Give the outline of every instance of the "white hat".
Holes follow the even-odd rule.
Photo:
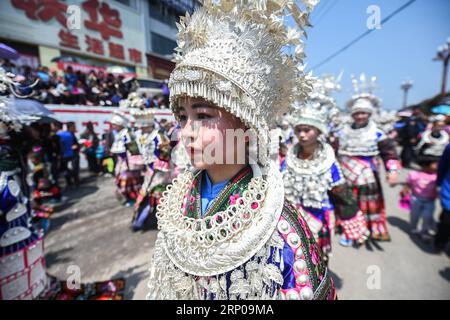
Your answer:
[[[117,113],[115,114],[114,114],[110,122],[112,124],[118,125],[119,126],[126,127],[128,124],[128,119],[122,115]]]
[[[372,103],[369,99],[362,97],[360,97],[353,101],[353,102],[350,108],[351,108],[351,114],[353,115],[354,113],[361,112],[366,112],[370,114],[372,114],[374,111],[374,107]]]

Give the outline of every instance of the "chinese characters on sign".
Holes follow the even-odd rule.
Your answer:
[[[123,41],[122,22],[119,10],[110,7],[105,1],[91,0],[87,0],[81,3],[82,9],[88,14],[88,18],[84,22],[84,27],[99,34],[100,38],[96,38],[89,35],[84,35],[87,52],[103,56],[106,56],[104,41],[108,49],[109,57],[121,60],[126,60],[125,52],[128,52],[128,60],[135,63],[142,63],[142,52],[135,48],[129,48],[126,51],[122,44],[114,42],[113,37]],[[79,43],[79,37],[71,32],[67,25],[67,11],[68,5],[64,2],[60,0],[11,0],[11,4],[16,8],[24,11],[26,15],[29,19],[47,22],[54,19],[63,27],[58,34],[60,46],[77,50],[81,50]]]
[[[122,39],[123,35],[120,29],[122,25],[122,22],[120,18],[120,14],[118,10],[112,9],[104,2],[100,4],[98,0],[88,0],[83,2],[82,6],[85,11],[88,12],[90,20],[86,20],[84,24],[86,28],[99,32],[101,35],[103,40],[110,40],[111,36]],[[102,21],[99,21],[98,12],[102,17]]]
[[[66,16],[65,16],[68,6],[68,5],[61,1],[57,0],[10,0],[13,6],[18,9],[24,10],[28,18],[34,20],[39,20],[47,22],[54,18],[64,27],[66,27]]]
[[[78,37],[63,29],[62,28],[58,34],[60,41],[59,45],[66,47],[74,49],[80,50],[80,48],[78,44]]]

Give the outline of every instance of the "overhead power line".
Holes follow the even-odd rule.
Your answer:
[[[322,14],[318,16],[315,22],[313,22],[313,26],[316,27],[320,23],[318,22],[322,21],[325,16],[330,12],[333,7],[337,4],[338,0],[334,0],[333,2],[328,2],[332,4],[322,13]]]
[[[309,70],[314,70],[320,67],[346,50],[365,37],[375,30],[376,29],[370,29],[365,32],[356,38],[340,49],[335,52],[319,63],[314,66]],[[409,6],[417,0],[411,0],[406,3],[397,9],[381,21],[380,24],[381,25],[385,24],[387,22],[396,15],[407,8]]]

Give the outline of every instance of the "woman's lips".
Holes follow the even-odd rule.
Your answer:
[[[190,157],[194,157],[197,154],[201,154],[201,150],[193,148],[194,147],[190,147],[187,149],[190,156]]]

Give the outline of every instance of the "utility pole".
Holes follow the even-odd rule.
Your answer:
[[[401,84],[401,88],[404,92],[403,101],[403,108],[407,107],[407,99],[408,91],[412,88],[413,84],[414,83],[410,80],[406,80]]]
[[[448,65],[450,57],[450,38],[448,38],[446,42],[443,46],[438,47],[436,57],[432,60],[437,61],[442,61],[443,63],[442,83],[441,84],[441,96],[445,98],[446,90],[446,84],[448,68]]]

